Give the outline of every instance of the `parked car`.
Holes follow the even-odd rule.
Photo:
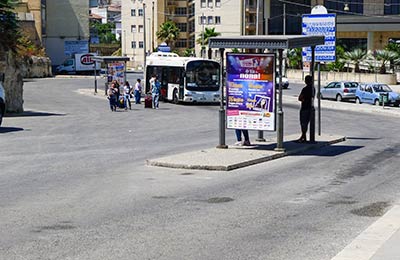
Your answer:
[[[383,102],[387,105],[400,106],[400,94],[392,91],[392,90],[388,85],[380,83],[366,83],[364,84],[360,84],[356,92],[356,103],[360,104],[363,103],[367,103],[377,105],[382,105],[382,99],[385,99],[384,95],[387,95],[387,101]]]
[[[0,126],[1,126],[2,121],[5,111],[5,91],[2,84],[4,80],[4,74],[2,73],[0,73]]]
[[[353,100],[357,97],[355,95],[358,85],[360,84],[357,82],[341,81],[337,81],[335,82],[331,82],[327,85],[325,87],[321,88],[321,99],[333,99],[337,101],[348,100]]]
[[[287,89],[289,86],[289,82],[287,78],[288,77],[282,76],[282,87],[283,89]],[[275,82],[276,88],[279,88],[279,72],[277,71],[275,75]]]

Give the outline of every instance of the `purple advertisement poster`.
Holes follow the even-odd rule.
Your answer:
[[[244,54],[228,53],[226,66],[227,74],[226,90],[227,100],[226,116],[227,128],[234,129],[262,130],[275,131],[276,126],[275,123],[275,86],[274,82],[275,58],[275,54]]]

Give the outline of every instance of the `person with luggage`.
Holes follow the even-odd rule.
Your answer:
[[[161,84],[156,76],[154,81],[152,82],[151,89],[153,105],[154,110],[159,108],[159,100]]]
[[[141,93],[141,80],[139,79],[137,79],[137,82],[136,82],[134,90],[135,104],[140,104],[141,102],[140,103]]]
[[[127,110],[129,105],[129,107],[130,111],[131,109],[131,103],[130,98],[132,94],[132,89],[128,81],[126,81],[124,85],[123,91],[124,93],[124,102],[125,110]]]
[[[109,103],[111,111],[116,111],[117,101],[117,91],[116,91],[114,83],[113,82],[109,88],[108,87],[107,93],[109,101]]]

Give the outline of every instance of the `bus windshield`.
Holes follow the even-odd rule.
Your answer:
[[[220,68],[219,63],[213,61],[201,60],[193,61],[188,62],[186,69],[186,73],[187,81],[186,87],[188,90],[209,91],[217,91],[219,88],[219,74]]]

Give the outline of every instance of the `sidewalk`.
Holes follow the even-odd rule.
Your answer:
[[[396,204],[383,216],[370,226],[333,258],[330,260],[400,260],[400,205]]]
[[[345,140],[346,137],[334,135],[324,135],[320,136],[316,135],[316,143],[297,143],[293,141],[299,137],[295,135],[284,137],[284,145],[285,151],[275,151],[276,145],[276,140],[272,139],[265,142],[256,142],[251,145],[253,146],[229,146],[228,149],[223,149],[213,148],[195,151],[181,154],[177,154],[160,158],[146,160],[146,165],[173,168],[207,170],[224,171],[228,171],[268,161],[284,157],[290,155],[299,154],[303,154],[307,151],[320,148],[332,144],[340,142]]]

